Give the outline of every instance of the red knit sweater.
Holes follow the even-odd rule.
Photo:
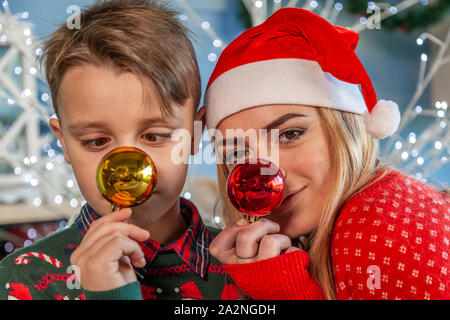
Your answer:
[[[333,231],[331,243],[331,254],[335,288],[338,299],[450,299],[450,197],[433,189],[423,183],[393,170],[386,176],[355,195],[345,204],[338,217]],[[306,252],[301,250],[258,262],[238,265],[222,265],[246,294],[255,299],[323,299],[324,295],[320,286],[308,273],[309,258]]]

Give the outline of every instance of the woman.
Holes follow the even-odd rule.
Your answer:
[[[377,159],[378,140],[394,133],[400,120],[397,104],[391,101],[377,100],[369,77],[354,52],[358,41],[358,34],[348,29],[332,25],[311,11],[294,8],[285,8],[278,11],[264,23],[246,31],[224,50],[209,81],[205,99],[207,107],[199,111],[209,129],[216,129],[224,135],[227,130],[242,129],[232,138],[216,140],[216,158],[226,160],[224,164],[218,164],[218,179],[227,210],[225,218],[230,224],[212,243],[209,251],[223,263],[225,269],[245,294],[255,299],[450,299],[449,262],[450,212],[448,196],[381,164]],[[278,150],[278,164],[285,177],[286,195],[280,207],[273,213],[249,225],[230,204],[224,191],[227,177],[237,160],[259,157],[262,147]],[[249,129],[258,130],[256,143],[245,134]],[[298,238],[310,240],[300,249],[293,245]],[[279,132],[276,141],[267,137],[271,131]]]

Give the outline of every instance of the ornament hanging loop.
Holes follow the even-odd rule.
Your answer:
[[[244,219],[250,224],[255,222],[259,220],[262,217],[258,216],[245,215],[247,214],[243,215]]]

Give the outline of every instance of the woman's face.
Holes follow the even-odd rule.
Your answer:
[[[318,224],[330,186],[330,157],[327,138],[324,129],[321,125],[317,108],[298,105],[267,105],[244,110],[228,117],[219,124],[218,129],[225,138],[221,141],[217,141],[217,152],[222,152],[221,156],[230,172],[234,168],[233,160],[245,158],[261,158],[261,154],[268,151],[260,149],[266,148],[272,152],[278,147],[278,165],[285,177],[285,197],[280,207],[265,218],[279,223],[281,228],[280,232],[294,238],[307,234],[313,230]],[[225,134],[229,129],[236,130],[234,139],[230,139],[230,136]],[[256,130],[257,140],[248,138],[248,133]],[[277,129],[278,133],[275,139],[270,138]],[[267,136],[263,131],[259,129],[267,129]]]

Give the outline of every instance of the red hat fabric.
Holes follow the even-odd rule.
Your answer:
[[[357,46],[359,35],[350,29],[330,24],[327,20],[308,10],[297,8],[284,8],[277,11],[263,23],[244,32],[223,51],[209,80],[205,98],[207,126],[214,129],[225,117],[247,108],[270,104],[300,104],[331,108],[361,114],[366,113],[365,120],[368,131],[376,138],[382,138],[392,134],[397,129],[400,119],[398,107],[394,102],[381,100],[378,104],[376,94],[369,77],[354,51]]]

